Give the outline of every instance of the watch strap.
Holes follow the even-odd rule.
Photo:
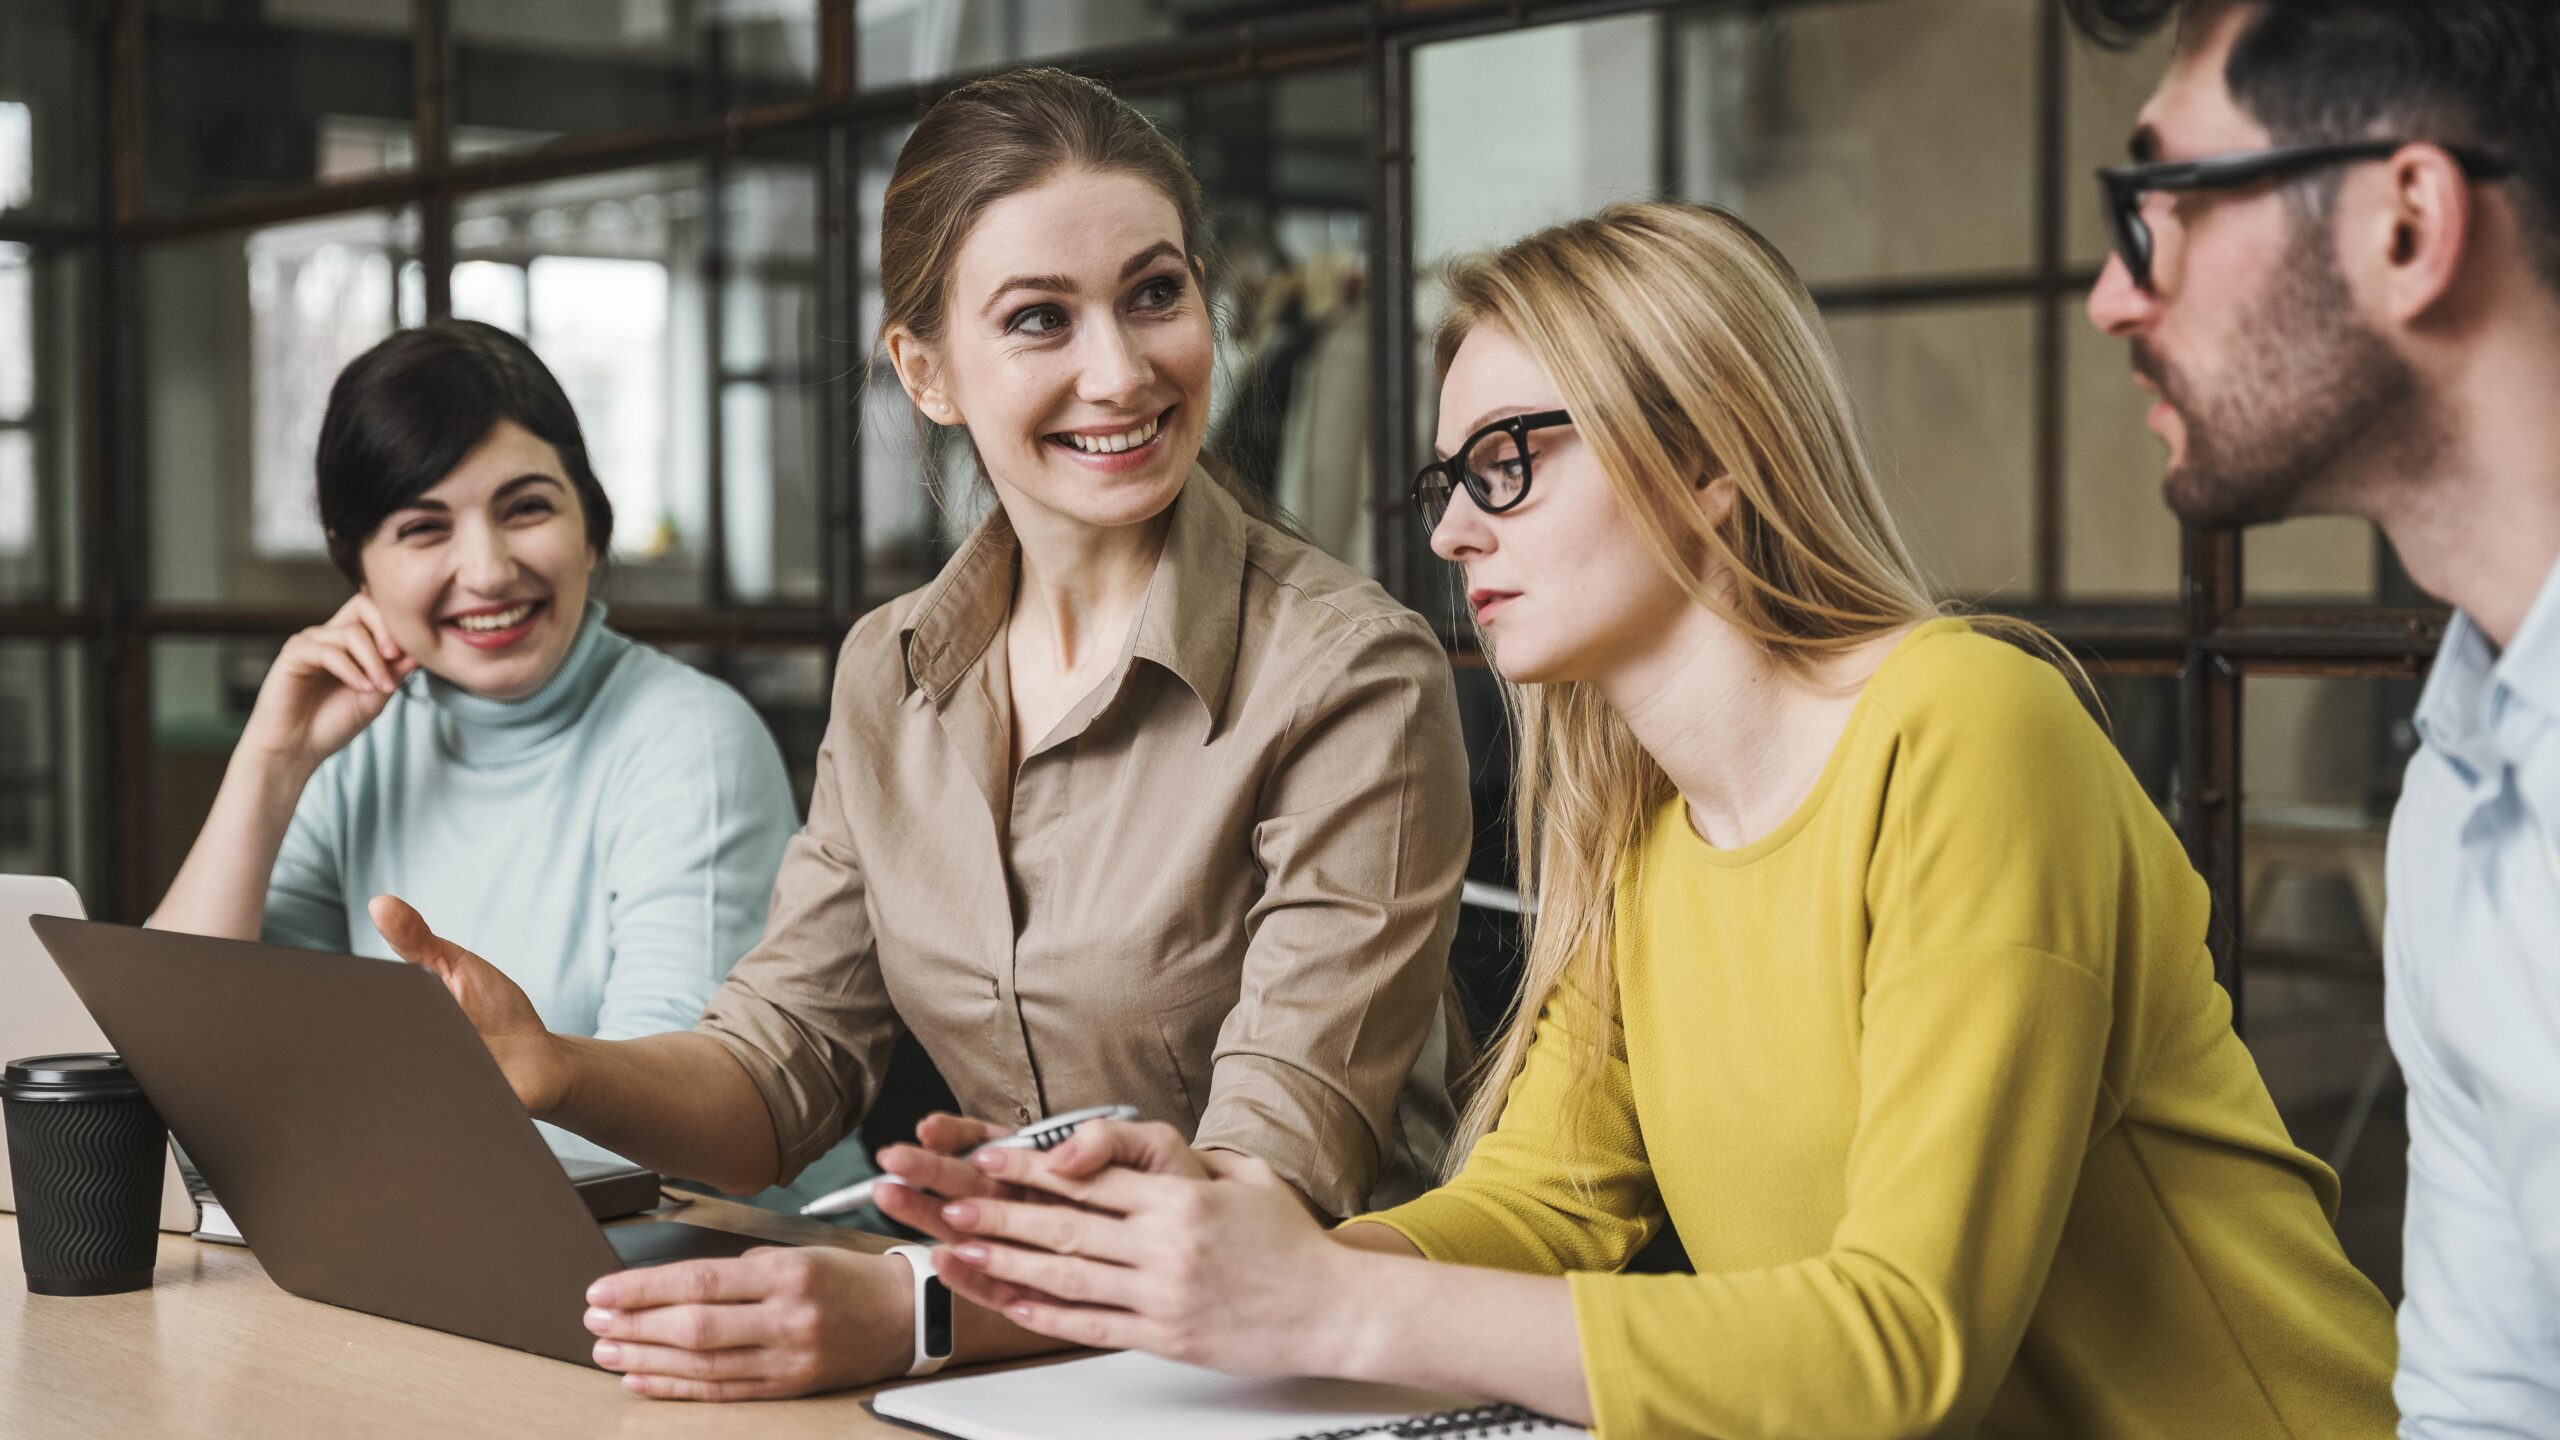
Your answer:
[[[943,1289],[948,1307],[948,1288],[934,1268],[931,1247],[919,1245],[896,1245],[885,1253],[904,1260],[910,1268],[912,1284],[911,1320],[911,1365],[905,1373],[910,1378],[936,1373],[949,1360],[949,1352],[933,1354],[927,1344],[929,1287]]]

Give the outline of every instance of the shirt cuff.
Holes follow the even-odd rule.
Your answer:
[[[1645,1347],[1633,1330],[1628,1305],[1622,1303],[1629,1288],[1622,1276],[1601,1272],[1578,1272],[1567,1275],[1588,1399],[1595,1422],[1591,1428],[1595,1440],[1648,1433],[1632,1369]]]
[[[1554,1254],[1525,1224],[1500,1206],[1465,1192],[1462,1180],[1392,1209],[1364,1214],[1343,1223],[1378,1223],[1407,1238],[1428,1260],[1531,1274],[1555,1275],[1563,1272]]]

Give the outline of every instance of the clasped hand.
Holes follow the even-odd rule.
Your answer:
[[[965,1237],[937,1252],[937,1269],[954,1291],[1030,1330],[1078,1345],[1134,1349],[1241,1374],[1340,1374],[1338,1357],[1325,1352],[1344,1343],[1345,1329],[1326,1309],[1349,1289],[1339,1277],[1350,1253],[1331,1241],[1292,1188],[1258,1158],[1190,1149],[1169,1126],[1094,1121],[1049,1155],[1015,1150],[981,1150],[969,1160],[1009,1193],[946,1204],[941,1221]]]

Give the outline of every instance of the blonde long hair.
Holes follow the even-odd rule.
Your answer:
[[[1527,348],[1554,380],[1616,498],[1655,558],[1692,598],[1758,642],[1782,665],[1804,674],[1826,657],[1943,613],[1888,513],[1841,369],[1802,281],[1778,251],[1740,219],[1710,206],[1658,201],[1621,204],[1533,234],[1492,255],[1460,263],[1448,276],[1450,309],[1436,336],[1436,366],[1444,379],[1462,342],[1481,326],[1499,325]],[[1499,1117],[1543,1013],[1568,984],[1605,1016],[1611,1002],[1616,893],[1649,821],[1674,794],[1672,782],[1589,683],[1513,684],[1503,681],[1516,749],[1514,816],[1521,893],[1534,899],[1524,980],[1501,1036],[1484,1059],[1449,1162],[1453,1171]],[[1572,1094],[1588,1098],[1608,1043],[1605,1023],[1577,1047]],[[1728,476],[1736,501],[1722,525],[1711,524],[1696,495],[1699,476]],[[2030,625],[1993,620],[1989,625],[2042,638]],[[1584,1120],[1581,1104],[1565,1118],[1568,1134]]]

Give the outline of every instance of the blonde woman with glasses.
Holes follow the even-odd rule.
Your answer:
[[[966,1201],[939,1264],[952,1285],[1038,1332],[1237,1370],[1382,1379],[1501,1398],[1618,1436],[2386,1436],[2392,1315],[2331,1233],[2336,1177],[2290,1142],[2210,973],[2207,888],[2061,671],[1988,630],[2042,645],[2029,627],[1949,617],[1931,597],[1883,504],[1839,369],[1800,281],[1763,239],[1718,210],[1654,202],[1609,208],[1459,269],[1439,343],[1442,455],[1416,483],[1436,552],[1454,562],[1516,714],[1522,883],[1538,900],[1524,991],[1471,1114],[1472,1152],[1443,1189],[1326,1232],[1265,1168],[1143,1127],[1091,1127],[1050,1157],[981,1152],[993,1177],[1073,1202]],[[1698,1273],[1616,1274],[1668,1219]]]

